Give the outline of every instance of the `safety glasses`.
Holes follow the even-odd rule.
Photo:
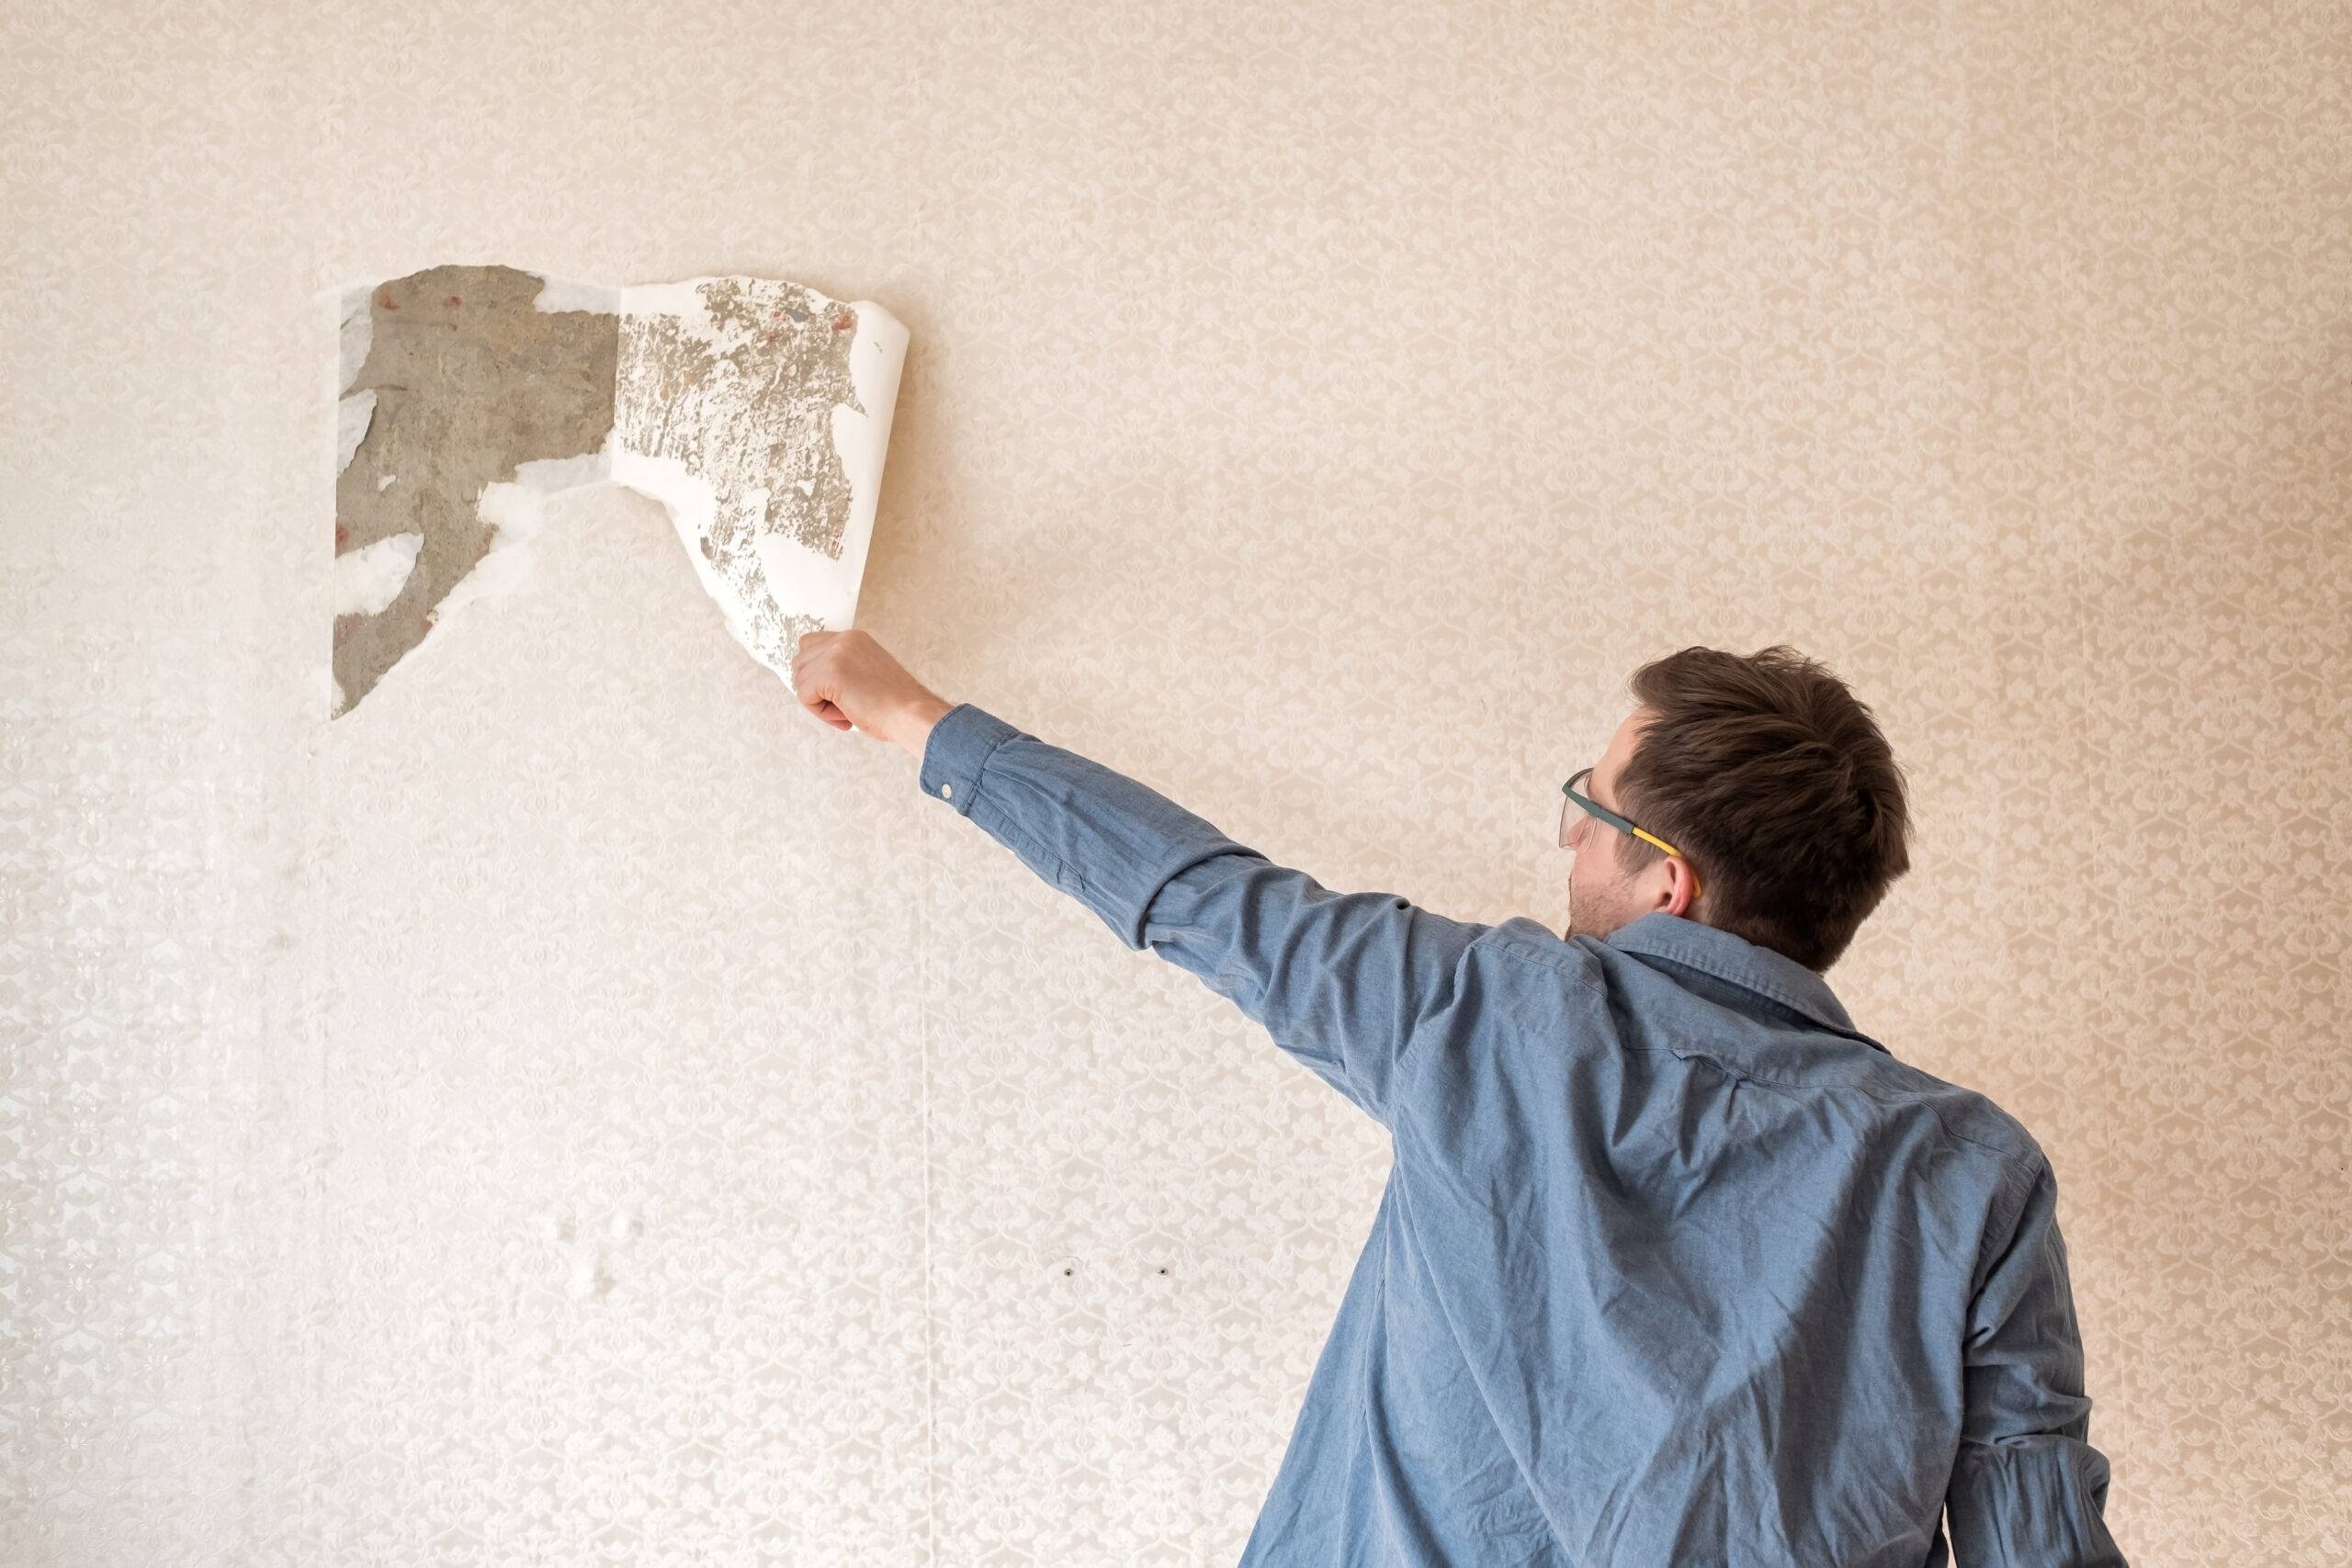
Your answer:
[[[1578,808],[1621,830],[1689,863],[1690,858],[1662,839],[1639,827],[1624,817],[1601,806],[1579,791],[1577,787],[1589,779],[1593,770],[1589,767],[1577,772],[1562,787],[1566,799],[1563,804],[1558,833],[1559,846],[1566,848],[1575,810]],[[1697,896],[1698,878],[1692,871],[1693,897]]]

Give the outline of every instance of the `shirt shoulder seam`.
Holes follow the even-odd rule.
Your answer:
[[[1521,957],[1542,964],[1575,980],[1586,990],[1605,999],[1608,992],[1593,975],[1577,966],[1561,955],[1539,947],[1519,932],[1506,930],[1499,923],[1487,929],[1487,933],[1495,938],[1498,945],[1507,947]]]

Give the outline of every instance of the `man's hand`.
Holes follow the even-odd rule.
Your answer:
[[[840,631],[819,630],[804,633],[796,650],[793,665],[793,687],[804,709],[839,729],[857,728],[878,739],[899,744],[920,757],[933,724],[953,705],[927,689],[866,632],[854,628]]]

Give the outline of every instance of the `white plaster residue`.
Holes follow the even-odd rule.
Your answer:
[[[336,556],[334,563],[334,615],[379,615],[397,598],[412,573],[424,540],[421,533],[412,532],[394,535]]]
[[[610,434],[600,450],[570,457],[533,460],[517,465],[514,479],[486,484],[477,502],[477,515],[497,529],[484,556],[454,585],[433,612],[428,631],[402,662],[436,643],[467,606],[480,600],[508,596],[530,583],[537,570],[534,543],[545,528],[545,503],[556,494],[612,478],[612,439]]]
[[[569,1285],[570,1292],[573,1299],[582,1300],[604,1293],[611,1282],[598,1254],[589,1249],[582,1249],[574,1257]]]
[[[534,307],[539,312],[582,311],[604,314],[618,314],[621,308],[623,289],[550,277],[542,277],[543,288],[534,299]]]
[[[337,438],[338,442],[337,474],[347,468],[358,446],[364,440],[371,421],[377,399],[375,390],[370,389],[341,399],[338,404]]]
[[[356,285],[346,288],[341,298],[338,391],[347,390],[357,378],[372,344],[372,285]]]
[[[715,280],[707,276],[673,283],[638,286],[621,291],[623,311],[630,316],[676,317],[682,331],[721,348],[731,345],[730,334],[721,333],[707,312],[703,297],[703,285]]]
[[[607,1293],[616,1281],[612,1255],[639,1234],[641,1224],[634,1207],[624,1205],[612,1214],[598,1237],[585,1233],[571,1213],[540,1215],[536,1224],[541,1240],[560,1245],[571,1252],[566,1289],[572,1299],[582,1301]]]
[[[478,502],[477,515],[498,529],[486,554],[444,599],[435,614],[435,623],[477,599],[508,595],[527,582],[537,569],[532,546],[545,527],[545,506],[548,498],[577,487],[603,481],[611,476],[611,436],[600,450],[570,457],[532,460],[517,465],[514,480],[486,484]]]
[[[389,488],[395,480],[396,475],[387,474],[379,477],[377,482],[377,488],[379,492]]]

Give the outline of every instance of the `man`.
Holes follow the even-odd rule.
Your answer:
[[[810,713],[914,752],[922,790],[974,821],[1120,935],[1196,975],[1392,1134],[1395,1159],[1372,1229],[1242,1565],[1784,1564],[1813,1568],[2122,1563],[2102,1518],[2109,1467],[2089,1443],[2079,1341],[2049,1164],[2025,1129],[1984,1098],[1905,1066],[1859,1031],[1821,976],[1908,863],[1902,777],[1871,716],[1829,671],[1779,647],[1747,657],[1689,648],[1635,673],[1635,708],[1566,793],[1560,841],[1576,852],[1566,938],[1526,918],[1467,924],[1380,893],[1337,894],[1241,845],[1141,784],[930,692],[861,631],[805,637],[795,687]]]

